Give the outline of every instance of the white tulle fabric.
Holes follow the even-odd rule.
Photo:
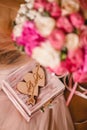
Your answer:
[[[63,95],[60,96],[56,98],[56,105],[55,103],[51,109],[47,108],[44,113],[40,111],[39,111],[34,115],[30,121],[31,122],[26,122],[26,121],[17,110],[11,102],[3,91],[0,91],[0,130],[74,130],[71,118],[68,110],[65,104],[65,101]]]

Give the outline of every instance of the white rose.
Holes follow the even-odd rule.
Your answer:
[[[41,35],[45,37],[49,36],[52,32],[55,26],[55,20],[53,18],[49,17],[41,16],[39,14],[37,18],[36,16],[35,23],[35,24],[37,28]]]
[[[31,3],[33,3],[31,2],[35,0],[25,0],[25,2],[29,3],[27,2]]]
[[[26,0],[27,4],[26,2],[26,5],[28,9],[32,9],[34,5],[34,0]]]
[[[32,9],[34,6],[34,0],[33,0],[28,3],[26,5],[28,9]]]
[[[41,43],[43,44],[39,47],[35,47],[37,48],[33,49],[32,57],[35,59],[41,64],[46,67],[49,67],[54,68],[60,64],[60,53],[53,48],[49,42],[45,42],[47,43]]]
[[[62,0],[61,5],[62,3],[62,7],[63,11],[62,9],[62,15],[70,14],[71,13],[79,11],[80,7],[78,0]]]
[[[26,14],[27,10],[27,8],[25,4],[21,4],[19,9],[18,12],[20,14]]]
[[[18,14],[17,15],[15,20],[16,24],[20,24],[25,22],[27,20],[26,16],[22,16]]]
[[[79,38],[77,34],[71,33],[67,35],[66,36],[66,47],[70,50],[74,50],[78,48],[79,44]]]
[[[64,16],[70,14],[70,11],[69,11],[65,9],[61,9],[63,17]]]
[[[23,24],[19,24],[15,26],[13,30],[14,39],[15,41],[15,38],[20,36],[22,32],[23,28]]]
[[[44,12],[44,8],[42,7],[41,7],[38,9],[39,13],[43,13]]]
[[[33,4],[30,3],[26,4],[26,5],[28,9],[32,9],[33,8]]]

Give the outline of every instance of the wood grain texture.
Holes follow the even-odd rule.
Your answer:
[[[15,47],[13,42],[11,38],[12,31],[13,27],[12,24],[14,20],[17,13],[18,8],[19,8],[21,2],[22,4],[23,0],[0,0],[0,69],[5,68],[5,69],[10,67],[19,66],[24,64],[30,60],[32,60],[29,57],[24,54],[20,53]]]
[[[32,60],[33,59],[29,58],[26,54],[22,54],[19,50],[18,51],[14,45],[15,44],[11,41],[6,42],[5,40],[5,42],[1,42],[0,45],[0,69],[5,68],[5,69],[8,68],[18,66],[20,66]]]
[[[19,8],[20,4],[24,2],[24,0],[0,0],[0,35],[2,33],[3,34],[10,35],[13,27],[13,22],[16,16],[17,12],[17,11]]]

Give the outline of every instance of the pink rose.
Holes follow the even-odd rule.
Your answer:
[[[60,68],[59,71],[59,72],[63,73],[61,72],[67,72],[72,73],[76,71],[80,68],[81,68],[81,67],[83,64],[83,54],[81,50],[76,50],[78,51],[74,51],[72,54],[68,54],[67,58],[65,60],[61,61],[61,63],[59,67]],[[57,71],[58,69],[58,68],[56,69]]]
[[[66,70],[68,69],[64,67],[62,63],[62,61],[60,65],[60,66],[55,67],[52,71],[57,75],[65,75],[68,71]]]
[[[80,36],[80,43],[83,48],[84,54],[84,61],[83,70],[86,74],[87,72],[87,29],[83,30],[83,31]]]
[[[86,44],[83,48],[84,58],[83,71],[87,73],[87,46]]]
[[[69,58],[66,58],[66,60],[61,61],[60,65],[56,67],[53,69],[51,70],[54,72],[58,75],[63,75],[68,72],[70,73],[74,71],[72,70],[76,70],[76,68],[75,64],[73,64]]]
[[[83,72],[82,68],[81,70],[80,68],[79,70],[73,73],[73,78],[75,82],[83,83],[87,83],[87,72]]]
[[[68,72],[71,73],[76,70],[77,70],[76,64],[72,62],[69,58],[66,58],[66,60],[61,61],[60,65],[53,69],[54,72],[58,75],[62,75]]]
[[[23,31],[21,36],[16,39],[17,43],[24,46],[27,51],[26,51],[28,54],[32,52],[32,49],[36,47],[37,46],[41,45],[41,42],[45,41],[44,40],[44,38],[37,32],[33,23],[31,22],[25,22],[23,27]]]
[[[34,8],[38,10],[40,8],[41,8],[45,9],[46,1],[40,0],[35,0],[34,4]]]
[[[70,72],[74,72],[75,71],[83,65],[84,59],[82,58],[84,58],[83,54],[83,50],[79,48],[77,50],[73,51],[69,51],[68,56],[68,57],[70,61],[69,63],[71,64],[69,70]]]
[[[83,46],[87,45],[87,29],[83,30],[80,36],[80,42],[81,46]]]
[[[85,47],[84,45],[83,52],[83,57],[84,55],[83,59],[83,63],[81,67],[76,71],[73,73],[73,77],[76,82],[81,82],[79,83],[87,82],[87,44]]]
[[[73,26],[78,29],[80,29],[84,24],[84,18],[80,15],[82,14],[76,13],[72,13],[74,14],[70,14],[70,16],[69,16]]]
[[[65,41],[65,35],[63,31],[61,30],[56,29],[56,30],[53,31],[49,38],[50,42],[54,48],[59,50],[62,49],[63,45],[64,47]]]
[[[67,70],[67,72],[71,73],[72,72],[76,69],[77,69],[76,66],[76,64],[72,62],[69,58],[65,58],[67,59],[61,62],[62,69],[63,68]]]
[[[55,2],[49,2],[51,3],[47,3],[45,9],[46,7],[46,11],[48,11],[51,15],[52,17],[57,18],[61,15],[61,10],[57,3]]]
[[[64,29],[65,31],[69,33],[73,31],[73,27],[69,20],[66,16],[62,16],[58,18],[60,19],[57,20],[57,27],[60,28]]]

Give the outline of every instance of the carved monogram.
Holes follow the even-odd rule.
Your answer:
[[[25,74],[23,79],[24,81],[19,82],[17,85],[17,90],[20,92],[29,96],[29,100],[27,102],[28,106],[30,104],[34,105],[36,102],[35,96],[36,97],[38,97],[39,93],[39,87],[44,87],[45,85],[45,80],[46,76],[45,78],[45,72],[43,68],[39,65],[38,65],[33,69],[32,73],[28,72],[29,73]]]

